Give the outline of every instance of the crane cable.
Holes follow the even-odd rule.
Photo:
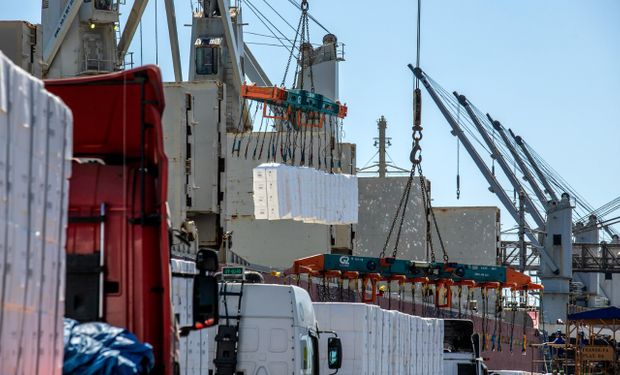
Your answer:
[[[459,200],[460,198],[461,191],[460,187],[460,139],[461,138],[457,137],[456,158],[456,172],[457,170],[456,179],[456,199]],[[459,105],[457,112],[457,125],[458,123],[460,129],[460,107]]]
[[[511,328],[510,335],[509,350],[511,354],[513,351],[513,347],[514,333],[516,314],[517,310],[516,299],[516,292],[513,290],[511,290],[511,301],[512,299],[511,307],[512,313],[510,327]]]
[[[427,221],[426,232],[427,230],[427,245],[430,252],[432,262],[435,262],[435,254],[432,242],[431,229],[429,217],[431,218],[436,231],[443,255],[443,260],[447,263],[449,259],[439,230],[437,221],[432,207],[429,193],[421,167],[422,155],[421,156],[422,149],[420,143],[423,136],[421,122],[421,91],[419,87],[419,80],[416,76],[415,83],[413,106],[413,132],[412,136],[413,140],[410,158],[412,165],[410,173],[390,228],[380,256],[382,258],[384,257],[398,219],[400,218],[399,226],[395,237],[392,258],[397,256],[399,243],[413,180],[417,171],[419,176],[422,193],[422,198]],[[421,0],[418,0],[417,29],[416,64],[419,69],[420,61],[420,49],[421,41],[420,37],[421,15]]]
[[[313,21],[322,29],[328,34],[333,34],[325,27],[315,18],[310,14],[308,12],[309,19]],[[302,4],[298,4],[295,0],[288,0],[289,2],[290,3],[294,5],[297,9],[302,10],[304,1],[302,1]]]

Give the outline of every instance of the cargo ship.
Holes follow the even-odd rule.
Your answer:
[[[193,9],[188,78],[183,81],[174,2],[165,1],[175,82],[164,82],[156,65],[127,69],[128,49],[139,27],[147,1],[134,1],[121,33],[119,1],[44,1],[41,25],[5,21],[0,31],[17,40],[0,46],[7,58],[0,59],[0,117],[8,130],[0,135],[8,151],[0,166],[6,171],[2,194],[5,232],[0,343],[16,342],[9,350],[0,348],[2,374],[62,372],[62,316],[81,322],[104,322],[127,330],[152,347],[153,363],[148,373],[167,374],[309,374],[337,372],[344,374],[484,374],[491,370],[550,372],[551,354],[531,345],[549,341],[547,333],[562,325],[568,302],[593,305],[600,280],[592,265],[619,247],[617,238],[600,250],[597,218],[574,233],[570,196],[549,183],[521,137],[509,139],[500,123],[484,116],[462,95],[452,98],[418,66],[410,66],[419,87],[414,90],[412,169],[395,168],[401,175],[388,176],[386,119],[378,119],[378,161],[371,177],[362,177],[368,169],[358,167],[356,145],[342,141],[348,108],[339,94],[338,66],[344,59],[342,45],[331,32],[314,45],[307,30],[313,21],[307,1],[298,2],[299,20],[286,70],[292,70],[290,87],[274,85],[244,39],[243,7],[256,9],[252,3],[231,5],[227,0],[198,2]],[[439,109],[509,213],[521,225],[518,241],[501,241],[499,207],[432,207],[431,182],[421,174],[419,153],[422,89]],[[506,169],[515,190],[535,192],[520,195],[521,207],[512,202],[466,136],[456,110],[470,115],[469,123],[493,151],[488,129],[504,134],[506,146],[533,187],[527,189]],[[576,268],[573,248],[584,248]],[[546,228],[546,236],[534,235],[536,228]],[[493,150],[500,165],[503,153]],[[17,252],[19,242],[30,244]],[[577,292],[573,279],[582,281]]]

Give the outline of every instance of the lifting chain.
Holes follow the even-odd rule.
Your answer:
[[[412,148],[410,155],[410,159],[412,166],[404,191],[402,195],[393,220],[389,229],[387,238],[379,257],[383,258],[397,222],[400,216],[400,221],[395,239],[392,257],[395,258],[398,252],[398,247],[409,197],[414,178],[417,170],[420,181],[423,205],[426,213],[427,227],[427,241],[430,251],[431,261],[436,262],[435,254],[432,242],[431,231],[431,219],[436,231],[437,235],[443,255],[444,262],[447,263],[449,260],[431,203],[429,194],[421,166],[422,156],[421,154],[422,150],[420,142],[423,137],[421,122],[421,92],[418,87],[414,91],[413,109],[414,113],[414,121],[412,139],[413,139]]]
[[[301,7],[302,13],[299,20],[293,42],[286,66],[284,75],[281,84],[284,88],[286,79],[295,50],[297,44],[298,36],[300,39],[300,51],[304,41],[304,33],[306,28],[307,18],[307,12],[309,5],[307,0],[302,0]],[[296,81],[296,74],[293,80]],[[293,87],[296,85],[294,81]]]
[[[425,208],[426,212],[427,228],[427,240],[430,251],[431,261],[434,262],[436,261],[435,253],[431,235],[431,226],[430,219],[432,219],[432,223],[435,228],[437,236],[443,255],[443,259],[445,263],[449,263],[449,258],[445,247],[434,211],[430,200],[429,191],[427,188],[426,182],[420,165],[418,165],[418,172],[419,172],[422,195],[423,204]]]

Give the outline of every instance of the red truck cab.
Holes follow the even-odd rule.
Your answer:
[[[66,251],[67,257],[66,316],[82,321],[104,321],[115,326],[123,327],[136,334],[139,339],[153,345],[156,365],[154,373],[169,374],[173,373],[174,327],[171,311],[168,223],[166,206],[167,188],[167,159],[164,153],[161,118],[165,103],[160,72],[156,66],[144,66],[132,70],[103,75],[45,81],[45,88],[61,98],[72,110],[74,119],[73,152],[74,158],[70,183],[69,216]]]

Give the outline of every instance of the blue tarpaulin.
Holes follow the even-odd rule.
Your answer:
[[[151,344],[141,343],[133,334],[124,329],[111,326],[107,324],[98,322],[81,324],[71,319],[64,319],[64,355],[63,374],[98,375],[109,375],[113,374],[124,375],[146,374],[154,367],[154,358]]]
[[[568,320],[620,320],[620,308],[614,306],[610,306],[610,307],[592,310],[585,311],[568,315]]]

